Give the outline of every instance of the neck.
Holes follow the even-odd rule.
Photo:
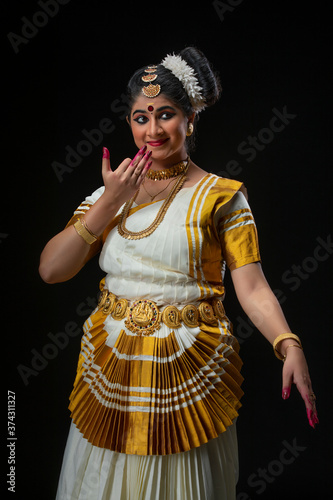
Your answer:
[[[152,160],[151,170],[165,170],[172,167],[177,164],[181,162],[186,160],[188,155],[185,148],[184,149],[184,150],[173,155],[169,156],[165,158],[154,157],[154,152],[150,159]]]
[[[184,173],[188,170],[190,160],[188,156],[185,160],[177,163],[168,168],[161,169],[157,170],[151,169],[147,172],[146,177],[149,179],[156,181],[160,181],[176,177]]]

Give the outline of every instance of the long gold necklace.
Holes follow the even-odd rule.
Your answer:
[[[187,159],[176,164],[171,167],[164,170],[159,171],[149,170],[146,175],[148,179],[156,181],[169,179],[178,176],[187,170],[190,159],[188,156]]]
[[[135,195],[125,204],[120,216],[118,224],[118,231],[121,236],[127,239],[132,240],[136,240],[141,239],[148,236],[152,234],[163,220],[167,210],[175,197],[180,190],[184,183],[186,179],[186,170],[179,178],[172,189],[159,210],[155,219],[147,228],[143,230],[138,232],[134,232],[129,230],[125,227],[125,223],[128,216],[130,210],[138,194],[139,190],[135,193]]]

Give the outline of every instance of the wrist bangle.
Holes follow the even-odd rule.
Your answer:
[[[273,349],[275,354],[278,359],[284,361],[285,357],[285,356],[280,353],[276,348],[278,344],[282,341],[286,339],[292,339],[296,341],[301,349],[303,349],[302,346],[300,338],[296,335],[292,333],[285,333],[280,335],[274,340],[273,345]]]
[[[303,347],[301,345],[297,344],[289,344],[287,347],[286,345],[285,354],[283,357],[283,361],[282,359],[283,363],[286,359],[287,357],[287,349],[290,347],[296,347],[301,349],[302,351],[303,349]]]
[[[98,237],[89,230],[83,218],[80,218],[82,219],[78,219],[74,224],[74,227],[77,233],[83,238],[86,243],[90,245],[95,242],[98,238]]]

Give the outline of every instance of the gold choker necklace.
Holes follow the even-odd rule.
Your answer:
[[[175,177],[179,176],[181,174],[187,169],[190,159],[188,156],[187,159],[178,163],[175,165],[165,170],[159,171],[148,170],[146,176],[148,179],[156,181],[169,179]]]

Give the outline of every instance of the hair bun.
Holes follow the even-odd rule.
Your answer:
[[[194,47],[187,47],[178,54],[195,70],[195,75],[202,89],[202,93],[205,100],[206,107],[211,106],[217,102],[221,94],[222,90],[219,77],[214,71],[211,64],[200,50]]]

